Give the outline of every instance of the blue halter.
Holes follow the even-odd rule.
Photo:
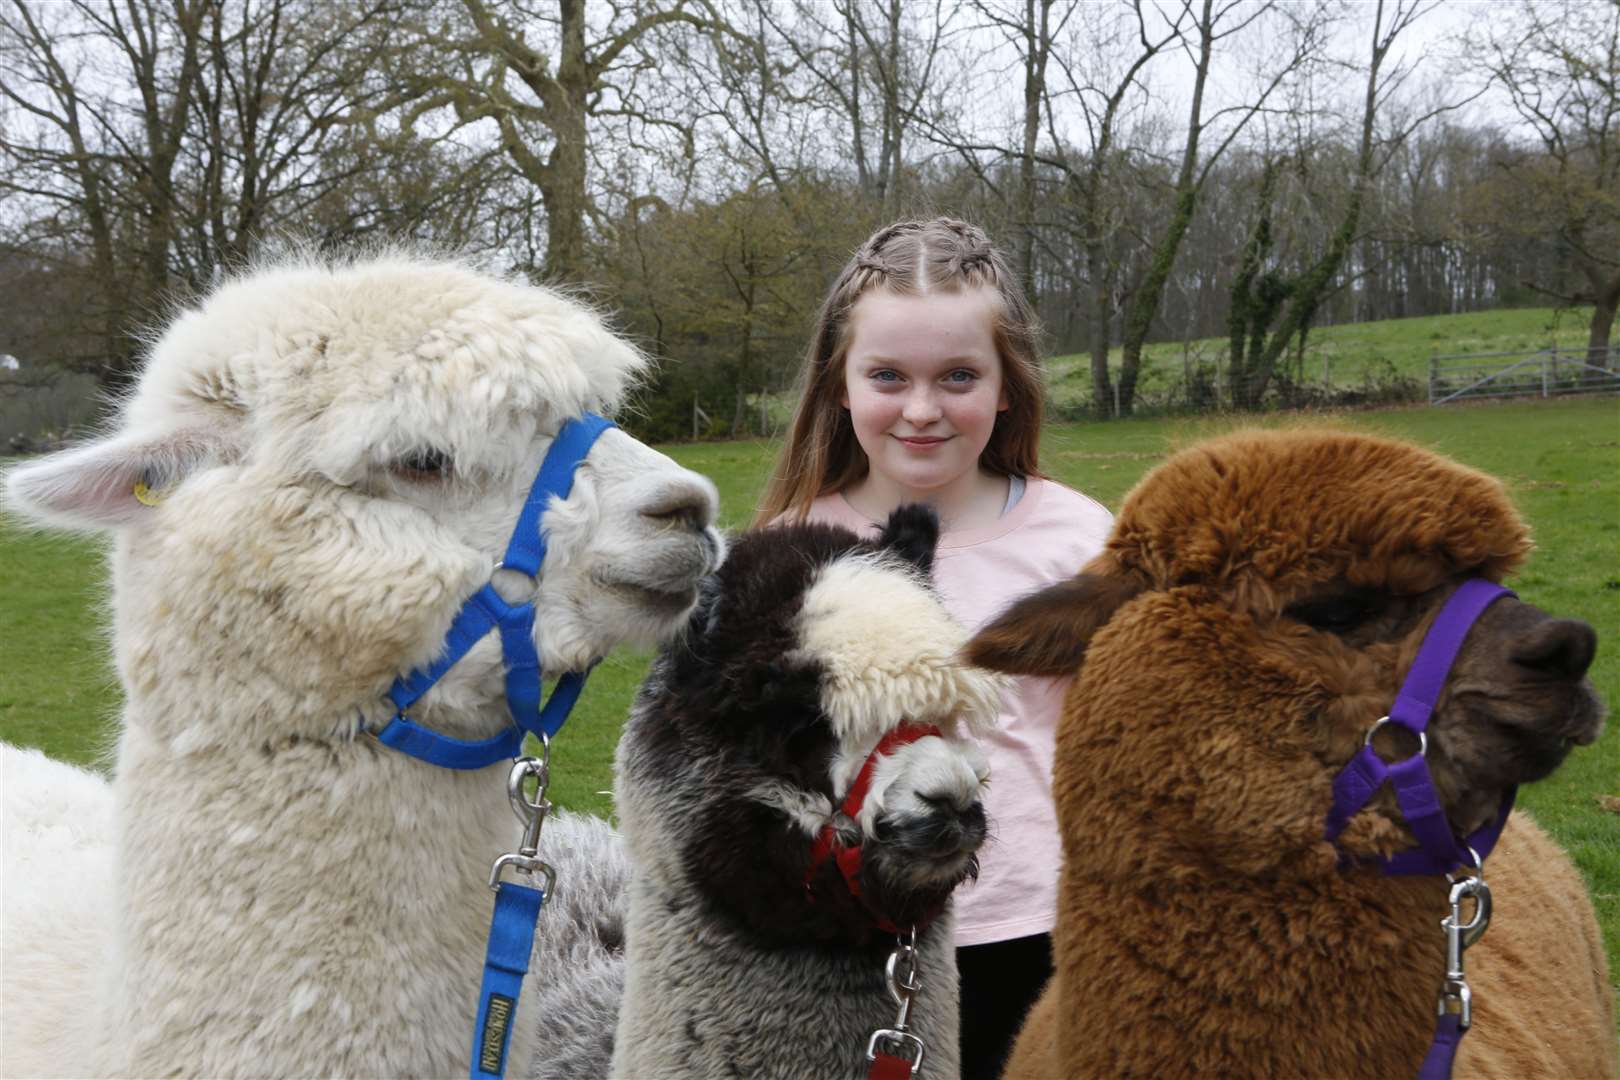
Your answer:
[[[427,763],[458,770],[478,769],[520,756],[525,734],[534,734],[549,746],[580,695],[588,672],[569,672],[560,676],[549,700],[541,706],[541,666],[534,641],[535,595],[519,605],[506,602],[490,582],[469,598],[454,618],[440,655],[431,665],[396,680],[387,694],[397,714],[376,736],[381,743]],[[547,774],[543,761],[519,760],[508,778],[508,795],[523,811],[525,834],[519,851],[496,859],[489,883],[496,897],[476,1015],[469,1075],[474,1080],[503,1077],[517,1003],[530,962],[537,918],[554,885],[554,872],[536,856],[540,830],[550,805],[544,797]],[[498,630],[506,669],[505,691],[513,726],[485,740],[458,740],[425,728],[407,719],[404,712],[491,630]],[[497,569],[512,570],[537,581],[548,548],[540,522],[553,497],[563,501],[571,491],[575,472],[603,432],[616,425],[599,415],[587,413],[562,425],[539,468],[505,554]],[[508,863],[531,877],[538,872],[544,887],[499,880]],[[523,792],[523,779],[535,775],[540,785],[533,802]]]
[[[397,710],[394,718],[376,735],[380,742],[413,757],[443,767],[461,770],[481,768],[519,756],[526,732],[550,738],[561,728],[584,686],[587,673],[563,673],[546,704],[540,704],[542,670],[534,642],[535,598],[509,605],[489,582],[464,603],[449,629],[441,655],[427,668],[416,670],[396,680],[387,695]],[[499,630],[506,670],[506,697],[514,726],[489,739],[475,741],[454,739],[423,727],[406,718],[405,711],[491,630]],[[543,460],[498,569],[514,570],[536,580],[547,551],[540,521],[553,496],[560,500],[568,498],[575,472],[602,433],[616,425],[597,414],[586,413],[563,424]]]

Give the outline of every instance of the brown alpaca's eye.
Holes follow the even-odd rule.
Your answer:
[[[390,471],[400,478],[419,483],[439,481],[448,476],[452,470],[452,460],[448,454],[436,448],[424,447],[410,451],[390,464]]]
[[[1386,597],[1379,592],[1369,589],[1351,589],[1298,602],[1285,609],[1286,615],[1318,630],[1339,635],[1350,633],[1381,614],[1384,610]]]

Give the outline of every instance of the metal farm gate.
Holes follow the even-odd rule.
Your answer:
[[[1548,349],[1533,353],[1494,353],[1431,357],[1429,367],[1429,404],[1438,405],[1456,400],[1531,396],[1548,397],[1567,394],[1620,392],[1620,347],[1610,349],[1607,367],[1592,362],[1588,349]]]

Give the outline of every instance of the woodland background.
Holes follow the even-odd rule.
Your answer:
[[[1077,355],[1083,385],[1073,415],[1106,418],[1136,413],[1147,343],[1217,339],[1183,364],[1173,399],[1191,407],[1250,408],[1297,402],[1317,326],[1528,305],[1580,310],[1589,364],[1620,368],[1610,339],[1620,301],[1620,0],[1500,3],[990,0],[352,0],[0,0],[0,358],[1,441],[26,450],[83,423],[133,377],[144,333],[169,309],[266,250],[298,243],[334,248],[399,239],[470,253],[504,269],[585,289],[663,363],[628,424],[647,439],[755,434],[773,425],[829,278],[874,226],[901,215],[947,213],[982,222],[1012,257],[1043,318],[1051,353]]]

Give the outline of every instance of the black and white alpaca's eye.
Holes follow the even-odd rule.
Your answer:
[[[439,481],[449,476],[454,462],[446,452],[433,447],[419,447],[395,459],[389,466],[391,472],[399,478],[420,483]]]
[[[1383,594],[1372,589],[1352,589],[1301,601],[1285,608],[1285,614],[1318,630],[1339,635],[1350,633],[1382,614],[1387,597]]]

